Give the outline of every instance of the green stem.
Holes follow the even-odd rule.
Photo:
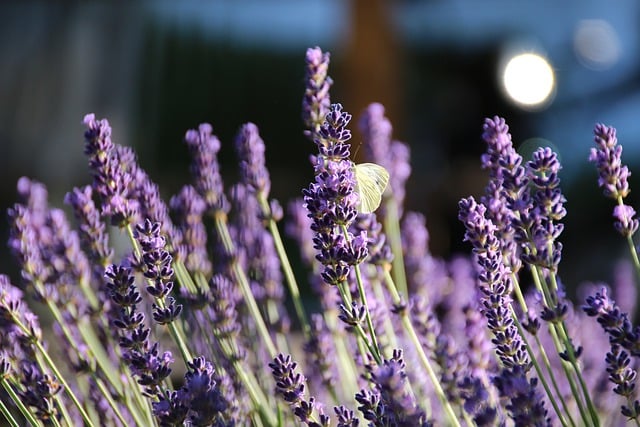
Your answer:
[[[380,350],[378,344],[377,339],[369,309],[363,283],[360,269],[358,264],[354,265],[358,290],[363,306],[365,309],[365,316],[370,335],[372,355],[379,365],[382,361]],[[348,244],[351,244],[348,231],[345,225],[340,225],[341,230]]]
[[[570,363],[574,370],[579,383],[591,417],[593,422],[596,427],[600,426],[599,418],[589,392],[588,388],[584,379],[574,351],[574,347],[569,338],[568,330],[565,322],[561,321],[559,325],[554,325],[558,330],[559,334],[563,341]],[[550,271],[550,278],[554,292],[557,293],[558,287],[555,271]]]
[[[400,310],[400,315],[403,327],[409,338],[416,350],[421,363],[428,375],[431,381],[437,396],[441,403],[449,421],[452,426],[460,427],[460,424],[452,407],[446,396],[438,378],[434,371],[428,358],[425,353],[423,348],[412,324],[405,310]],[[399,304],[401,299],[389,271],[385,267],[384,271],[385,275],[385,283],[391,295],[394,304]]]
[[[587,416],[579,391],[578,391],[572,374],[567,367],[568,363],[561,359],[561,364],[575,400],[582,419],[586,426],[591,425],[589,424],[590,416]],[[542,272],[536,266],[531,266],[531,271],[535,286],[543,296],[543,301],[546,306],[550,305],[548,290],[543,290],[547,288],[546,283],[542,278]],[[562,345],[558,337],[557,332],[556,325],[549,323],[548,328],[555,347],[559,355],[562,351]]]
[[[548,396],[552,406],[562,425],[567,427],[567,422],[559,408],[548,384],[544,377],[542,370],[524,333],[524,329],[518,319],[514,309],[511,305],[509,306],[512,318],[525,345],[539,380]],[[550,364],[543,347],[536,334],[535,339],[541,351],[548,372],[555,389],[556,395],[560,398],[561,395],[553,374]],[[559,399],[562,401],[563,407],[572,425],[575,426],[566,403],[564,399]]]
[[[4,417],[4,418],[8,423],[10,427],[20,427],[17,421],[12,415],[11,413],[4,403],[4,402],[0,401],[0,412]]]
[[[399,211],[396,199],[390,198],[385,205],[386,209],[386,215],[384,218],[384,228],[393,254],[392,267],[393,277],[399,293],[408,297],[408,287],[404,263],[400,224]]]
[[[239,264],[234,258],[231,266],[234,277],[239,285],[248,309],[253,318],[256,323],[258,330],[271,357],[275,357],[278,353],[272,340],[265,322],[250,288],[248,280],[244,271]],[[236,250],[235,246],[230,236],[226,221],[226,213],[218,209],[214,215],[215,227],[225,251],[225,255],[231,257],[235,254]]]
[[[310,340],[310,328],[305,310],[301,300],[299,288],[279,231],[276,222],[272,216],[271,209],[265,195],[261,192],[257,192],[257,198],[263,214],[268,220],[268,229],[273,238],[274,243],[289,290],[297,317],[302,327],[303,332],[306,339]]]
[[[551,393],[534,354],[529,344],[518,320],[515,311],[511,308],[512,317],[516,324],[524,341],[539,378],[559,419],[565,427],[567,422],[557,406],[554,398]],[[571,425],[575,427],[575,422],[572,417],[566,401],[560,398],[562,395],[558,384],[555,378],[548,355],[537,334],[534,337],[544,364],[556,394],[561,401],[567,418]],[[518,278],[516,274],[512,272],[511,274],[514,291],[517,300],[523,313],[528,313],[528,308],[520,287]]]
[[[82,418],[84,420],[85,426],[90,427],[95,426],[78,399],[73,392],[70,386],[66,381],[49,355],[46,350],[39,341],[35,341],[34,344],[44,359],[46,363],[63,387],[67,395],[76,407]]]
[[[371,341],[371,345],[373,352],[373,356],[378,364],[382,363],[382,357],[381,355],[377,337],[373,324],[368,305],[366,294],[363,283],[360,269],[358,263],[354,266],[355,268],[356,280],[359,294],[363,305],[365,309],[367,326],[369,333]]]
[[[123,426],[127,426],[128,422],[124,417],[118,407],[117,403],[113,399],[109,391],[101,380],[94,375],[94,380],[103,395],[104,395],[112,409],[113,409],[116,416],[119,419]],[[137,425],[141,425],[142,421],[136,411],[129,411],[134,418]]]
[[[310,328],[305,310],[302,302],[298,285],[280,235],[275,221],[271,219],[268,224],[271,235],[273,236],[275,247],[281,262],[281,264],[293,303],[295,311],[302,328],[305,338],[310,339]]]
[[[41,425],[28,408],[24,404],[11,385],[6,379],[1,379],[0,383],[2,387],[7,393],[18,408],[21,413],[32,426],[37,426]],[[15,421],[13,417],[4,404],[5,403],[1,401],[3,408],[7,409],[8,412],[2,411],[9,422]],[[17,421],[15,426],[18,426]]]

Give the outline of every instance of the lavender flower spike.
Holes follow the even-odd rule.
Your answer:
[[[160,355],[157,342],[152,344],[150,337],[151,331],[144,323],[145,315],[136,308],[143,301],[136,288],[131,268],[118,265],[112,265],[107,268],[105,273],[106,285],[112,301],[121,308],[118,317],[111,319],[112,325],[121,330],[119,344],[123,351],[123,358],[140,385],[144,387],[147,394],[153,396],[161,395],[161,385],[164,380],[171,372],[170,366],[173,362],[173,357],[168,351]]]
[[[306,85],[302,106],[302,117],[307,129],[304,134],[314,140],[329,110],[330,103],[329,90],[334,81],[327,74],[330,58],[329,53],[323,53],[319,47],[307,49],[305,61],[307,65],[305,79]]]
[[[342,110],[341,104],[334,104],[320,131],[321,138],[315,140],[320,152],[315,165],[316,173],[315,182],[303,191],[305,205],[312,220],[311,228],[315,232],[314,247],[318,252],[317,258],[324,266],[323,279],[327,284],[336,285],[344,281],[347,277],[351,266],[361,262],[367,256],[366,235],[355,238],[351,235],[345,236],[338,231],[340,226],[347,228],[356,218],[357,195],[355,191],[356,183],[352,164],[349,158],[349,146],[346,142],[351,136],[350,132],[345,128],[352,116]]]
[[[140,245],[142,250],[142,256],[141,260],[143,267],[143,274],[151,283],[146,289],[148,293],[156,299],[156,303],[153,304],[153,319],[160,324],[166,324],[172,322],[182,312],[182,305],[178,305],[173,297],[167,297],[172,290],[174,285],[173,280],[174,272],[171,266],[172,257],[165,249],[165,238],[160,235],[160,223],[153,223],[147,219],[144,223],[137,225],[135,229],[134,236]]]
[[[185,141],[192,156],[193,160],[191,167],[191,171],[194,177],[195,185],[198,192],[204,199],[207,205],[208,210],[222,210],[228,213],[229,204],[224,194],[222,177],[221,177],[217,158],[217,154],[221,148],[221,144],[217,137],[212,134],[212,127],[209,123],[204,123],[199,126],[198,130],[190,130],[186,132]]]
[[[106,119],[96,120],[94,114],[87,114],[84,119],[84,123],[87,128],[85,135],[85,153],[89,158],[89,166],[93,170],[94,180],[93,187],[102,199],[102,213],[111,218],[112,224],[123,227],[129,224],[134,224],[138,222],[139,212],[139,204],[132,193],[132,185],[134,178],[123,164],[124,159],[116,152],[115,147],[111,140],[111,127]]]
[[[191,272],[196,272],[201,273],[206,276],[210,276],[212,269],[211,261],[209,260],[207,250],[207,235],[205,226],[203,222],[203,215],[206,209],[206,205],[203,198],[198,194],[194,187],[187,185],[182,188],[179,193],[171,198],[170,204],[173,214],[177,217],[180,222],[180,229],[183,235],[183,239],[178,249],[187,269]]]
[[[294,413],[299,420],[311,427],[329,427],[329,417],[324,414],[320,406],[315,403],[315,398],[311,397],[306,401],[304,394],[306,378],[301,374],[296,372],[297,363],[293,361],[290,355],[279,354],[269,365],[272,371],[272,375],[276,382],[276,387],[275,392],[283,398],[292,408]],[[320,414],[317,421],[314,415],[314,409]]]
[[[599,174],[598,184],[603,190],[604,195],[614,199],[625,198],[630,191],[629,186],[628,179],[631,174],[627,166],[622,164],[621,158],[622,152],[622,146],[618,144],[615,128],[606,126],[602,124],[597,124],[594,129],[594,140],[596,147],[590,149],[589,161],[594,162]]]
[[[237,153],[240,160],[240,169],[242,182],[248,185],[254,191],[267,196],[270,190],[270,180],[268,171],[265,164],[265,144],[259,134],[258,127],[252,123],[246,123],[241,127],[236,138],[235,143]]]
[[[466,230],[465,237],[473,246],[478,268],[478,277],[482,299],[482,310],[487,319],[489,328],[494,336],[492,341],[503,368],[499,379],[498,388],[502,396],[508,398],[511,402],[507,407],[513,420],[519,425],[550,425],[544,403],[538,396],[536,379],[528,381],[526,375],[532,365],[523,340],[510,314],[512,282],[510,270],[504,265],[499,242],[495,235],[496,227],[486,216],[487,207],[477,204],[471,196],[459,202],[459,219],[464,223]]]

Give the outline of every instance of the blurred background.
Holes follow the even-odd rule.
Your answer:
[[[640,157],[640,6],[633,0],[617,0],[615,6],[594,0],[519,2],[503,0],[391,0],[220,0],[216,1],[94,2],[1,2],[0,7],[0,205],[3,218],[16,197],[16,181],[23,174],[43,182],[49,187],[51,204],[62,208],[64,194],[74,186],[91,183],[83,150],[83,116],[90,111],[111,121],[114,142],[135,147],[142,165],[160,185],[166,200],[189,180],[187,151],[182,141],[185,131],[207,120],[223,143],[221,157],[226,183],[234,182],[236,171],[232,140],[241,123],[256,122],[267,145],[267,159],[273,180],[272,195],[283,203],[300,195],[313,177],[308,157],[316,148],[302,136],[301,108],[305,50],[316,45],[331,53],[332,99],[354,115],[352,131],[362,110],[371,102],[382,102],[394,127],[394,136],[411,147],[413,172],[408,184],[407,208],[425,213],[431,234],[431,251],[443,257],[470,250],[457,219],[457,201],[469,195],[481,196],[486,180],[479,158],[485,147],[480,138],[484,117],[505,116],[515,143],[525,156],[539,145],[552,146],[560,155],[564,168],[561,175],[567,210],[561,277],[570,288],[584,281],[611,280],[615,258],[626,256],[626,242],[613,230],[611,214],[614,202],[601,196],[594,166],[587,161],[595,122],[616,126],[624,149],[623,159],[636,174],[631,177],[630,204],[638,208]],[[0,221],[0,270],[18,278],[6,246],[7,222]]]

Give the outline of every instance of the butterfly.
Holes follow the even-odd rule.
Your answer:
[[[389,172],[383,167],[373,163],[363,163],[354,165],[354,169],[356,181],[356,190],[359,196],[360,201],[357,209],[359,213],[372,213],[378,208],[381,202],[383,194],[387,186],[389,179]]]

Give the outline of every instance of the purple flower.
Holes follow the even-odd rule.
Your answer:
[[[152,402],[153,413],[162,427],[177,427],[183,425],[188,413],[188,408],[184,401],[184,394],[182,390],[174,391],[168,391],[158,394],[158,401]]]
[[[60,414],[53,397],[62,390],[62,386],[57,379],[43,372],[36,361],[35,342],[43,344],[41,331],[37,317],[24,302],[22,292],[13,286],[7,276],[0,274],[0,338],[0,344],[3,344],[0,356],[1,368],[3,377],[11,374],[13,378],[18,378],[22,386],[17,392],[23,402],[28,406],[32,407],[37,418],[44,420],[55,418],[60,419]],[[9,364],[14,363],[13,367]]]
[[[94,114],[87,114],[84,118],[84,123],[87,128],[85,135],[85,154],[89,156],[89,165],[93,172],[94,179],[93,188],[100,197],[102,205],[102,214],[110,218],[113,225],[123,227],[129,224],[134,224],[138,222],[139,214],[139,203],[132,193],[134,176],[131,175],[130,166],[126,163],[132,159],[127,157],[127,151],[117,151],[111,140],[111,127],[106,119],[96,120]]]
[[[173,280],[174,272],[171,266],[172,257],[165,248],[165,238],[160,235],[160,223],[152,223],[148,218],[142,223],[137,225],[134,232],[134,237],[140,245],[142,254],[138,263],[142,268],[144,277],[148,279],[150,284],[146,288],[147,292],[157,301],[153,304],[153,318],[157,323],[164,324],[172,322],[182,312],[182,305],[177,305],[173,297],[166,298],[172,290],[174,285]]]
[[[615,302],[608,297],[606,288],[602,288],[601,291],[592,296],[587,297],[586,303],[582,308],[588,316],[595,316],[597,320],[609,337],[610,349],[605,358],[609,381],[615,384],[613,392],[626,398],[627,404],[621,407],[621,414],[629,419],[633,418],[637,420],[640,415],[640,401],[634,400],[637,374],[631,362],[630,355],[636,357],[640,356],[640,328],[632,326],[627,314],[621,311]]]
[[[293,361],[290,355],[279,354],[269,365],[272,371],[272,375],[276,383],[276,387],[275,392],[291,406],[295,415],[303,422],[312,427],[329,427],[329,418],[323,414],[322,408],[317,405],[314,397],[310,397],[307,401],[304,397],[305,384],[306,378],[301,374],[296,372],[297,363]],[[316,422],[313,416],[314,409],[318,410],[320,421]]]
[[[621,234],[626,237],[630,237],[635,233],[638,228],[639,223],[635,216],[636,212],[634,208],[625,204],[617,205],[614,207],[613,216],[615,218],[614,225],[615,229]]]
[[[246,185],[238,184],[232,188],[232,202],[234,209],[237,213],[232,231],[232,235],[236,243],[237,259],[246,271],[254,297],[264,307],[269,306],[278,310],[276,317],[274,311],[266,317],[274,329],[284,333],[288,332],[290,321],[284,304],[285,296],[280,260],[271,233],[264,228],[263,217],[259,201],[254,191]]]
[[[385,235],[382,229],[382,224],[378,222],[375,215],[359,215],[352,224],[350,231],[355,235],[360,236],[364,232],[367,237],[367,247],[368,255],[367,262],[371,264],[383,266],[390,264],[393,259],[393,255],[390,248]]]
[[[536,149],[531,162],[527,163],[528,174],[533,185],[532,200],[533,205],[531,213],[532,223],[529,232],[531,236],[530,242],[525,246],[525,250],[522,256],[526,262],[555,270],[560,262],[562,245],[557,239],[563,230],[563,224],[557,223],[567,214],[563,204],[566,201],[559,187],[560,180],[558,174],[561,167],[556,155],[549,147]]]
[[[19,180],[18,186],[19,192],[25,204],[16,204],[9,211],[11,226],[9,245],[21,266],[26,290],[38,299],[47,300],[68,308],[75,318],[83,315],[88,309],[87,299],[79,296],[80,287],[87,287],[92,276],[89,260],[80,248],[80,240],[75,230],[71,230],[62,210],[48,208],[46,188],[41,184],[24,177]]]
[[[35,360],[35,355],[33,345],[33,341],[42,341],[42,334],[37,317],[24,302],[24,295],[22,291],[12,285],[8,276],[0,274],[0,332],[0,343],[3,343],[2,349],[6,356],[16,361],[23,360]],[[22,324],[26,326],[27,332],[17,325]]]
[[[313,291],[320,299],[320,304],[324,310],[331,310],[338,306],[340,298],[337,288],[325,286],[324,282],[320,275],[320,270],[322,266],[316,258],[316,253],[313,243],[314,233],[311,227],[312,221],[309,217],[303,201],[298,199],[290,203],[289,208],[289,220],[286,224],[286,233],[295,240],[299,249],[302,260],[311,270],[308,280]]]
[[[587,297],[586,304],[581,307],[588,316],[596,317],[597,321],[609,336],[610,343],[618,345],[629,351],[632,356],[640,356],[640,328],[633,326],[629,318],[627,313],[623,312],[613,300],[609,298],[607,288],[603,288],[593,296]]]
[[[117,265],[110,265],[105,272],[106,285],[112,301],[121,308],[118,317],[111,319],[114,326],[120,330],[120,346],[123,350],[123,358],[128,365],[133,375],[137,377],[137,382],[144,387],[147,394],[152,396],[160,394],[161,385],[164,380],[171,372],[170,366],[173,361],[170,351],[160,355],[158,351],[158,342],[151,344],[150,337],[151,330],[144,324],[145,316],[136,307],[143,300],[136,288],[131,268]]]
[[[202,357],[198,357],[188,363],[188,370],[184,377],[185,381],[183,389],[183,400],[186,402],[189,409],[189,418],[193,425],[216,425],[214,423],[224,421],[220,418],[227,408],[227,404],[221,394],[214,377],[214,369],[213,365]]]
[[[547,411],[544,406],[544,402],[541,395],[537,391],[537,378],[527,380],[526,371],[520,366],[516,366],[505,370],[494,380],[501,396],[508,398],[510,403],[505,406],[516,426],[552,426],[551,420],[547,415]]]
[[[486,386],[481,379],[473,376],[468,376],[458,383],[459,391],[461,398],[464,399],[464,410],[473,417],[473,420],[478,427],[484,427],[495,426],[497,421],[500,425],[505,424],[499,412],[492,404],[491,398]]]
[[[38,365],[35,361],[24,361],[21,367],[21,382],[23,389],[17,392],[24,404],[33,408],[38,419],[43,420],[60,419],[61,415],[54,400],[54,396],[58,394],[62,389],[62,385],[54,378],[49,375],[42,373]]]
[[[190,130],[186,132],[185,141],[188,147],[192,157],[191,171],[194,177],[196,189],[206,202],[208,210],[221,210],[227,213],[229,208],[228,202],[224,194],[223,183],[217,158],[217,155],[221,147],[221,143],[216,136],[212,134],[212,128],[210,124],[204,123],[199,126],[198,130]]]
[[[352,164],[349,158],[349,147],[347,143],[351,136],[350,132],[345,128],[351,118],[350,114],[342,112],[342,106],[334,103],[320,131],[320,138],[315,141],[320,151],[315,168],[316,174],[314,183],[303,191],[305,205],[312,220],[311,229],[316,233],[313,239],[314,247],[318,252],[317,258],[324,266],[323,279],[327,284],[336,285],[346,280],[351,266],[363,261],[367,255],[366,236],[354,237],[350,232],[345,236],[340,229],[341,225],[347,228],[356,218],[357,195],[355,191],[355,178]]]
[[[622,164],[621,158],[622,152],[622,146],[618,144],[615,128],[606,126],[602,124],[597,124],[594,129],[594,140],[596,147],[590,149],[589,161],[594,162],[599,174],[598,184],[603,190],[604,195],[614,199],[626,197],[630,191],[628,181],[628,179],[631,174],[627,166]]]
[[[216,274],[209,280],[211,306],[214,311],[214,315],[212,319],[213,325],[216,329],[222,338],[229,338],[236,341],[236,338],[240,331],[241,327],[237,320],[238,315],[236,304],[240,299],[236,288],[231,281],[222,275]],[[240,359],[245,356],[241,354],[237,354],[234,356]]]
[[[240,161],[241,182],[247,185],[252,191],[261,193],[266,197],[269,193],[271,184],[268,171],[265,164],[265,145],[259,134],[259,131],[256,125],[252,123],[246,123],[240,129],[235,141],[235,145]]]
[[[621,414],[629,419],[637,419],[640,415],[640,400],[634,400],[637,375],[637,371],[631,367],[631,360],[627,352],[621,349],[619,345],[613,344],[610,351],[605,358],[607,365],[607,372],[609,375],[609,380],[615,385],[613,392],[626,398],[630,405],[621,405]]]
[[[334,363],[336,359],[335,349],[331,332],[325,323],[323,316],[316,314],[312,314],[311,319],[311,334],[309,339],[304,345],[304,349],[308,359],[308,365],[314,376],[310,378],[310,382],[313,386],[315,376],[317,384],[322,386],[327,390],[332,390],[336,384],[337,374]]]
[[[79,224],[81,241],[84,248],[97,271],[93,272],[100,278],[102,278],[105,266],[109,264],[114,251],[109,246],[109,239],[104,222],[100,219],[100,214],[95,205],[93,199],[93,194],[91,185],[80,188],[76,188],[71,192],[67,193],[64,200],[66,204],[70,205]]]
[[[360,423],[359,419],[355,415],[354,411],[350,410],[343,406],[338,407],[334,407],[334,411],[337,417],[337,427],[359,427]]]
[[[500,377],[502,382],[500,390],[502,395],[509,398],[511,402],[508,408],[511,416],[517,423],[521,416],[521,412],[535,409],[531,416],[543,424],[547,424],[543,402],[539,400],[533,409],[522,409],[521,405],[527,403],[525,399],[537,396],[536,381],[526,379],[526,374],[532,366],[524,343],[512,318],[510,309],[512,284],[509,269],[504,264],[500,250],[500,244],[495,235],[496,228],[490,220],[486,218],[486,207],[478,204],[470,197],[459,202],[459,218],[466,227],[465,239],[472,244],[478,267],[478,278],[480,285],[482,311],[487,319],[488,327],[493,333],[494,337],[492,341],[503,368]]]
[[[359,121],[359,128],[363,136],[365,153],[368,159],[381,165],[387,167],[387,163],[391,144],[392,124],[385,116],[385,109],[383,105],[379,103],[371,103],[363,112]]]
[[[319,47],[307,49],[306,56],[305,91],[302,104],[302,117],[307,129],[305,133],[310,139],[314,140],[322,125],[329,110],[330,102],[329,90],[333,82],[327,73],[330,60],[330,53],[323,53]]]
[[[378,103],[371,103],[364,112],[359,122],[359,127],[364,139],[364,151],[366,159],[386,168],[390,175],[389,181],[391,190],[389,194],[396,200],[398,208],[402,209],[405,196],[405,184],[411,172],[411,167],[409,163],[410,151],[407,145],[397,141],[392,141],[392,124],[385,116],[385,110],[383,105]]]
[[[193,273],[201,273],[207,277],[211,275],[212,266],[208,256],[207,247],[207,233],[203,221],[203,215],[206,209],[206,205],[203,198],[197,193],[194,187],[188,185],[183,187],[179,193],[171,198],[170,205],[172,211],[178,221],[183,239],[181,243],[177,249],[187,269]]]
[[[381,365],[371,368],[371,380],[380,396],[380,404],[384,407],[383,411],[386,425],[409,426],[429,426],[425,412],[417,405],[414,397],[406,391],[407,380],[406,367],[401,350],[394,350],[392,358],[384,361]]]
[[[481,156],[483,168],[488,169],[490,178],[489,182],[481,199],[481,203],[487,207],[487,217],[497,226],[496,235],[501,244],[501,250],[513,272],[517,272],[521,266],[521,262],[519,258],[518,243],[524,243],[528,241],[528,233],[531,203],[527,187],[529,179],[522,163],[523,159],[514,149],[508,126],[503,118],[496,116],[492,119],[485,119],[482,137],[487,147],[487,152]]]

